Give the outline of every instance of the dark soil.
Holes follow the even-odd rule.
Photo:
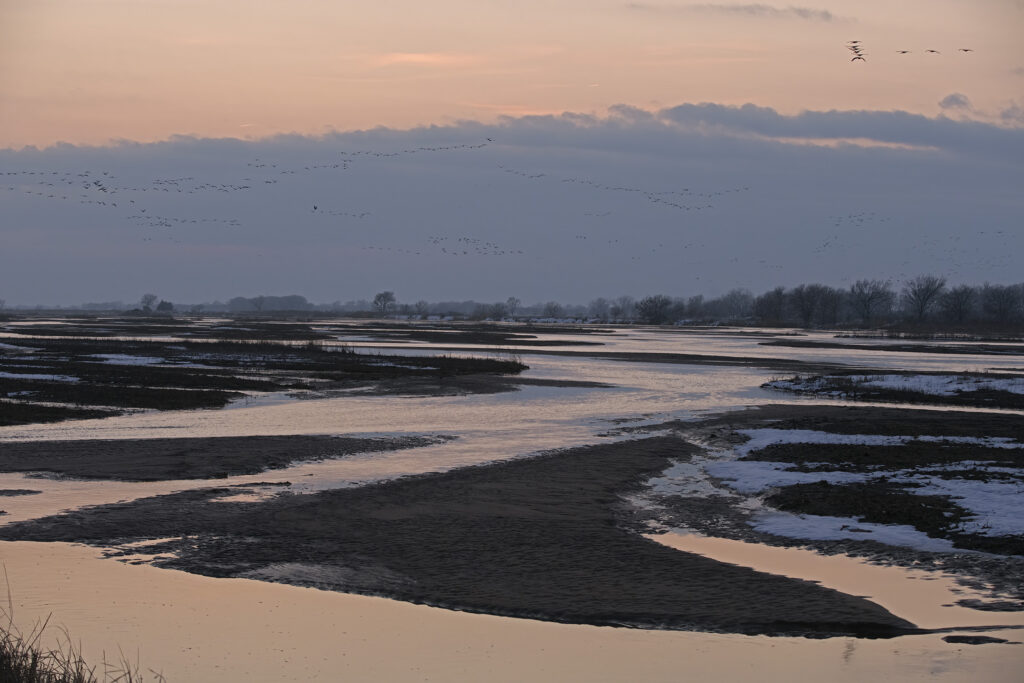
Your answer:
[[[866,344],[862,343],[850,344],[845,343],[804,340],[779,339],[760,343],[766,346],[780,346],[802,348],[829,348],[880,351],[951,354],[992,355],[1024,355],[1024,345],[1016,344],[910,344]]]
[[[182,537],[146,551],[175,552],[177,557],[155,560],[159,565],[215,576],[244,576],[289,582],[289,563],[322,568],[317,587],[374,594],[464,610],[578,623],[823,637],[841,635],[884,637],[916,632],[912,625],[865,599],[847,595],[807,582],[763,573],[667,548],[634,532],[620,497],[676,459],[687,459],[697,449],[674,437],[656,437],[637,441],[586,447],[525,459],[397,480],[377,485],[305,495],[282,494],[264,503],[215,502],[238,489],[205,489],[83,510],[0,528],[0,538],[10,540],[79,541],[108,546],[117,542]]]
[[[999,644],[1012,643],[1006,639],[988,636],[950,635],[943,637],[943,641],[950,643],[975,645],[980,644]]]
[[[580,346],[603,345],[601,341],[564,340],[545,338],[538,338],[537,334],[551,335],[568,334],[576,335],[587,334],[608,334],[609,330],[590,327],[566,326],[551,326],[516,324],[440,324],[408,323],[403,325],[371,326],[340,326],[329,329],[343,339],[350,336],[369,337],[388,342],[411,342],[458,345],[464,344],[504,346]]]
[[[9,401],[0,401],[0,426],[20,425],[78,419],[88,419],[106,417],[116,413],[110,411],[58,406],[44,406],[28,403],[17,403]]]
[[[850,378],[854,373],[848,374],[834,374],[804,378],[808,381],[826,380],[827,384],[818,389],[803,390],[781,387],[768,383],[763,384],[762,388],[798,394],[826,396],[830,398],[840,397],[847,400],[871,402],[959,406],[1016,410],[1024,409],[1024,395],[1003,390],[983,389],[957,392],[951,395],[940,395],[908,389],[899,389],[869,386]],[[919,375],[938,374],[947,375],[950,373],[887,372],[884,374]],[[958,373],[967,376],[992,376],[979,373]],[[856,372],[855,377],[862,377],[864,372]],[[1014,377],[1007,374],[999,377]]]
[[[18,376],[0,379],[0,404],[0,424],[24,424],[106,416],[136,409],[174,410],[222,407],[248,390],[260,392],[365,388],[378,394],[471,393],[515,390],[519,385],[506,379],[528,368],[517,360],[450,356],[410,356],[355,353],[346,348],[324,346],[315,342],[297,345],[265,341],[169,341],[77,337],[24,339],[8,345],[21,345],[27,353],[0,351],[0,371]],[[160,364],[121,364],[104,362],[99,353],[163,359]],[[77,381],[54,381],[65,376]]]
[[[998,437],[1024,440],[1024,419],[1019,415],[1006,413],[950,411],[938,409],[913,409],[890,407],[773,404],[725,413],[701,422],[699,426],[714,429],[742,429],[763,427],[825,431],[843,434],[916,435],[947,436]],[[687,430],[697,427],[695,423],[673,422],[650,429],[670,427]]]
[[[148,481],[221,478],[284,468],[296,462],[334,458],[360,453],[419,447],[440,442],[448,437],[361,438],[324,436],[251,436],[247,437],[179,438],[137,440],[95,440],[44,442],[5,442],[0,450],[0,472],[48,472],[62,476],[86,479],[112,479],[132,481]]]
[[[825,554],[848,554],[881,563],[952,573],[973,589],[991,594],[993,599],[963,605],[982,610],[1017,611],[1024,609],[1024,543],[1024,537],[963,534],[946,523],[964,512],[955,498],[916,495],[912,485],[902,486],[884,476],[890,471],[927,467],[931,476],[974,479],[1020,478],[1022,451],[961,444],[912,441],[903,446],[862,446],[807,444],[778,444],[749,453],[748,459],[790,463],[797,471],[832,471],[877,472],[878,476],[859,486],[813,484],[782,488],[768,502],[805,512],[898,524],[913,524],[923,531],[952,541],[956,547],[987,552],[931,552],[888,546],[869,540],[808,541],[755,531],[748,523],[750,513],[738,505],[740,496],[655,496],[659,508],[648,515],[659,525],[688,528],[708,535],[780,546],[811,547]],[[769,405],[714,416],[698,422],[675,422],[630,429],[634,431],[670,430],[684,437],[727,448],[747,439],[736,430],[759,428],[810,430],[847,434],[860,434],[1001,437],[1024,440],[1024,421],[1015,414],[853,406],[796,405]],[[1018,470],[1004,475],[979,468],[948,470],[944,476],[939,468],[965,461],[980,461]]]
[[[910,441],[903,445],[884,445],[868,446],[844,444],[774,444],[751,452],[742,459],[794,463],[793,470],[805,472],[826,471],[865,472],[893,471],[918,467],[958,464],[967,461],[977,461],[996,466],[1024,468],[1024,449],[1011,449],[926,441]],[[981,471],[957,470],[957,477],[985,479]],[[999,478],[997,473],[987,473],[988,478]]]
[[[825,481],[782,487],[765,499],[766,503],[778,509],[795,513],[828,516],[855,517],[862,522],[911,526],[931,537],[950,539],[957,548],[1007,555],[1024,555],[1024,536],[987,536],[979,534],[967,534],[957,531],[958,525],[971,517],[970,513],[957,505],[947,496],[913,494],[909,485],[892,483],[881,479],[861,483],[831,484]]]

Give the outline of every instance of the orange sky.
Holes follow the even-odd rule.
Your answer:
[[[805,109],[901,109],[935,116],[940,99],[954,92],[967,95],[975,111],[955,113],[990,120],[1015,103],[1024,107],[1024,53],[1017,38],[1024,23],[1024,4],[1018,0],[916,0],[903,2],[808,0],[808,5],[589,0],[503,2],[386,0],[373,3],[340,3],[323,0],[260,3],[254,0],[2,0],[0,12],[0,148],[61,142],[102,144],[112,139],[157,140],[176,134],[254,138],[281,132],[316,133],[383,126],[400,127],[539,112],[601,112],[618,102],[651,109],[685,102],[756,103],[790,113]],[[869,62],[851,64],[842,45],[851,38],[864,41]]]

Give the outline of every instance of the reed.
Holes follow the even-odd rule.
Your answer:
[[[0,683],[139,683],[148,679],[162,683],[166,680],[161,673],[149,670],[148,675],[143,673],[138,663],[119,651],[118,662],[107,662],[105,654],[100,665],[89,665],[83,657],[80,644],[76,644],[67,629],[50,625],[50,616],[41,622],[37,622],[27,631],[23,631],[15,624],[13,602],[5,568],[4,574],[7,591],[7,608],[0,607]],[[49,633],[48,629],[59,632],[53,647],[44,645],[44,635]]]

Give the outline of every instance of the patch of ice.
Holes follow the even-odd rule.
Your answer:
[[[748,523],[758,531],[786,537],[810,540],[871,540],[890,545],[936,552],[950,552],[954,550],[952,542],[945,539],[932,538],[910,526],[863,523],[851,518],[810,515],[801,515],[778,511],[765,511],[753,515]]]
[[[1024,534],[1024,517],[1020,512],[1020,503],[1024,496],[1024,483],[1017,481],[982,481],[974,479],[948,479],[932,476],[925,476],[907,471],[892,479],[896,481],[922,484],[911,491],[916,495],[935,495],[948,496],[974,516],[960,525],[964,532],[992,536],[1019,535]]]
[[[706,463],[705,469],[709,475],[726,483],[729,488],[744,494],[757,494],[771,488],[824,481],[834,484],[849,484],[868,480],[872,475],[864,473],[842,472],[805,472],[791,471],[792,464],[787,463],[756,461],[722,461]]]
[[[0,378],[9,379],[37,380],[72,383],[79,382],[80,378],[71,376],[55,374],[37,374],[4,372],[0,371]]]
[[[645,484],[651,493],[657,495],[665,495],[696,496],[701,497],[715,495],[735,496],[732,491],[715,486],[708,476],[707,466],[714,461],[696,456],[689,462],[677,462],[664,471],[661,476],[650,479]]]
[[[92,354],[88,357],[102,359],[104,363],[108,364],[123,365],[134,365],[145,366],[163,363],[165,359],[157,357],[138,356],[125,354]]]
[[[902,445],[912,441],[943,443],[970,444],[998,448],[1024,448],[1024,442],[1016,441],[1007,437],[976,437],[889,435],[865,434],[841,434],[812,430],[795,430],[765,428],[757,429],[737,430],[742,434],[749,437],[748,441],[736,447],[735,451],[740,457],[769,445],[790,443],[866,445],[870,446],[887,445]]]
[[[1016,394],[1024,394],[1024,378],[997,378],[966,375],[869,375],[829,376],[791,380],[777,380],[766,383],[772,388],[834,396],[844,396],[849,392],[833,383],[837,380],[848,381],[858,388],[870,388],[903,391],[909,391],[938,396],[949,396],[983,390],[993,390],[1004,391]]]

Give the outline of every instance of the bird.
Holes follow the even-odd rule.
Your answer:
[[[974,50],[970,48],[959,48],[959,50],[957,51],[964,52],[973,52]]]
[[[906,50],[898,50],[897,53],[900,54],[907,54],[911,52],[912,51]]]
[[[849,61],[854,61],[858,60],[865,61],[867,60],[862,56],[859,55],[854,57]]]
[[[927,53],[942,54],[938,51],[933,49],[926,49],[925,52]]]

